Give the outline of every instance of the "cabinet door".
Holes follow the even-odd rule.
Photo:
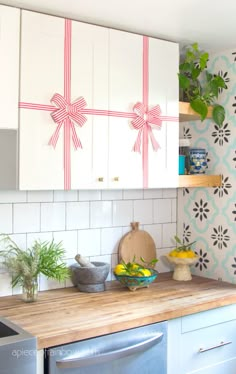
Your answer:
[[[93,128],[99,128],[101,117],[94,115],[94,105],[107,107],[107,30],[103,28],[59,18],[26,11],[23,11],[22,18],[21,82],[20,115],[20,189],[63,189],[93,188],[96,163],[98,158],[93,152]],[[107,149],[102,146],[102,150]]]
[[[162,41],[142,36],[119,31],[111,30],[109,50],[110,54],[109,63],[109,108],[110,112],[109,121],[109,186],[129,188],[177,186],[178,136],[178,81],[177,77],[178,59],[178,48],[176,44]]]
[[[142,188],[142,158],[140,153],[132,151],[138,133],[132,126],[130,117],[133,113],[133,107],[136,102],[142,101],[142,36],[115,30],[110,30],[109,59],[109,109],[114,115],[109,116],[109,180],[108,184],[110,188]]]
[[[0,80],[1,84],[0,97],[1,106],[0,129],[18,129],[18,104],[19,60],[19,45],[20,23],[20,10],[18,9],[0,5],[0,52],[1,56],[0,61]]]
[[[157,152],[154,152],[151,145],[148,150],[149,170],[149,187],[176,187],[178,184],[178,148],[179,130],[178,117],[179,113],[178,102],[179,89],[178,80],[178,71],[179,49],[177,44],[151,38],[149,40],[149,100],[152,105],[159,104],[163,118],[161,130],[155,132],[155,136],[160,146]]]

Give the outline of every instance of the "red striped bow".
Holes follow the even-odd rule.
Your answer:
[[[133,110],[136,114],[137,116],[134,120],[130,121],[135,129],[139,130],[137,138],[134,145],[133,150],[136,152],[140,152],[141,141],[141,137],[145,126],[147,127],[148,133],[152,143],[153,149],[155,151],[157,151],[160,146],[156,140],[153,134],[151,125],[150,124],[156,125],[160,129],[162,125],[162,120],[160,119],[161,111],[160,106],[158,105],[154,107],[150,110],[148,111],[146,106],[142,103],[139,102],[134,105]]]
[[[87,104],[84,98],[82,97],[78,99],[73,103],[67,102],[65,98],[61,94],[55,93],[50,101],[58,108],[50,114],[55,123],[59,124],[58,125],[54,133],[50,139],[49,144],[55,148],[59,137],[60,130],[63,125],[69,125],[72,132],[72,140],[74,145],[76,149],[80,147],[82,149],[82,145],[77,135],[75,128],[74,122],[82,127],[87,120],[87,118],[79,112],[87,105]]]

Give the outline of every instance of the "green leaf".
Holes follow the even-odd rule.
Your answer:
[[[196,80],[200,74],[201,72],[202,71],[198,68],[196,67],[194,68],[193,69],[191,75],[193,80]]]
[[[209,54],[207,52],[203,53],[200,57],[200,61],[199,61],[201,69],[202,70],[204,70],[206,68],[209,57]]]
[[[208,112],[208,108],[204,101],[200,98],[196,98],[190,102],[190,105],[193,110],[199,114],[200,114],[201,120],[202,122],[206,117]]]
[[[220,127],[222,126],[225,119],[225,111],[224,107],[221,107],[223,106],[217,104],[213,106],[213,110],[212,115],[213,119],[218,126]]]
[[[188,89],[188,88],[190,84],[190,82],[189,78],[184,75],[180,73],[178,74],[179,78],[179,83],[180,87],[184,89]]]
[[[226,85],[224,79],[218,75],[217,75],[215,76],[214,77],[214,82],[217,84],[218,88],[226,88]]]
[[[174,237],[175,241],[179,244],[183,244],[182,243],[179,237],[177,235],[175,236]]]
[[[179,70],[183,72],[187,72],[190,71],[191,65],[190,63],[186,62],[183,63],[179,65]]]
[[[196,42],[191,45],[192,46],[193,50],[197,52],[199,48],[198,47],[198,43]]]

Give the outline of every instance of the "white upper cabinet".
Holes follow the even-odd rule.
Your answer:
[[[177,187],[178,157],[178,48],[176,44],[137,35],[27,11],[22,11],[21,50],[20,123],[19,162],[20,189],[72,189]]]
[[[14,189],[18,188],[18,104],[19,82],[19,47],[20,25],[20,10],[15,8],[0,5],[0,80],[1,84],[0,99],[0,183],[0,189]]]
[[[164,187],[177,187],[178,169],[178,80],[177,76],[178,62],[178,47],[175,43],[171,43],[139,35],[114,30],[110,30],[109,59],[109,108],[114,114],[109,117],[109,187],[131,188]]]
[[[18,129],[18,101],[19,69],[19,46],[20,24],[20,10],[18,9],[0,5],[0,79],[1,85],[0,98],[1,106],[0,125],[0,129]]]
[[[31,12],[22,11],[21,71],[20,124],[20,189],[62,189],[95,188],[97,175],[94,169],[99,161],[93,153],[104,149],[103,141],[107,143],[106,136],[101,138],[103,131],[107,132],[107,120],[93,114],[93,108],[107,107],[108,93],[107,78],[108,64],[107,66],[108,31],[104,28]],[[97,172],[104,174],[102,169]],[[101,163],[104,157],[101,154]],[[100,149],[95,146],[100,144]]]

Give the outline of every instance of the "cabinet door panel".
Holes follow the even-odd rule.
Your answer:
[[[133,113],[133,107],[135,103],[142,100],[142,36],[114,30],[110,30],[109,59],[109,110],[114,112]],[[109,116],[109,187],[113,188],[132,187],[142,187],[142,159],[141,154],[132,150],[137,136],[137,132],[130,123],[132,121],[127,117],[120,117],[118,113],[117,116]],[[119,180],[114,180],[114,178],[119,178]]]
[[[91,110],[96,106],[107,109],[107,39],[108,31],[104,28],[25,11],[22,18],[21,97],[20,121],[21,125],[20,142],[20,189],[62,189],[93,188],[93,169],[97,167],[99,156],[104,166],[103,158],[107,158],[107,147],[102,146],[100,152],[96,154],[97,149],[92,149],[94,139],[97,139],[101,117],[96,117]],[[65,113],[70,113],[65,122],[55,118],[55,123],[50,113],[61,107],[61,102],[66,99]],[[73,117],[74,106],[78,99],[81,104],[79,111],[79,117]],[[59,101],[50,102],[54,94],[61,95]],[[53,139],[53,148],[49,143],[52,135],[56,135]],[[106,126],[108,120],[103,118],[102,127]],[[40,105],[35,108],[30,103]]]
[[[0,79],[1,83],[0,98],[1,105],[0,128],[5,129],[18,129],[18,101],[19,69],[19,46],[20,24],[20,10],[15,8],[0,5],[0,51],[1,55],[0,62]]]
[[[178,57],[178,48],[176,44],[136,35],[112,30],[110,34],[109,102],[110,110],[122,112],[121,118],[109,117],[109,176],[116,174],[122,176],[121,187],[131,188],[144,187],[167,187],[177,186],[178,156],[178,124],[176,120],[178,116],[178,81],[177,77]],[[147,119],[150,112],[155,106],[160,106],[163,115],[175,118],[172,122],[163,121],[161,129],[155,124]],[[137,118],[146,123],[143,127],[135,126],[133,122]],[[140,114],[136,110],[140,102],[144,112]],[[160,148],[153,147],[153,136],[159,144]],[[134,144],[139,145],[134,153]],[[124,113],[128,113],[126,119]]]
[[[170,42],[149,38],[149,101],[152,106],[156,105],[160,106],[162,116],[178,117],[178,81],[177,77],[178,67],[178,45]],[[160,146],[157,152],[154,152],[151,146],[149,148],[149,187],[176,187],[178,176],[178,147],[179,127],[177,121],[168,120],[162,122],[161,130],[157,130],[153,126],[153,132]]]
[[[211,366],[207,366],[206,368],[196,371],[191,371],[186,374],[224,374],[222,373],[229,374],[235,374],[236,370],[236,358],[235,358],[231,360],[227,360]]]
[[[232,358],[236,356],[236,337],[235,333],[236,329],[236,321],[234,320],[217,325],[183,334],[182,336],[181,353],[181,360],[183,364],[183,372],[190,372],[204,367],[219,362]],[[221,342],[231,342],[231,343],[220,347]],[[200,352],[200,349],[208,349],[206,352]],[[210,349],[208,348],[218,346],[218,347],[214,349]]]
[[[107,116],[96,115],[96,109],[103,110],[107,110],[108,106],[108,29],[78,22],[73,22],[73,30],[72,49],[73,53],[72,64],[72,97],[76,98],[83,97],[87,104],[85,108],[92,112],[89,114],[84,114],[87,120],[81,128],[77,127],[77,132],[80,138],[83,148],[72,153],[72,188],[98,188],[99,183],[98,178],[102,175],[104,179],[104,183],[107,183],[107,159],[108,155],[107,134],[108,119]]]
[[[42,105],[51,105],[50,101],[54,93],[58,92],[63,94],[64,89],[63,84],[63,70],[64,50],[63,46],[64,34],[64,20],[56,17],[48,16],[26,11],[22,11],[22,30],[21,53],[21,89],[20,102],[37,104]],[[48,144],[51,137],[56,129],[56,125],[52,119],[49,111],[36,109],[20,108],[20,189],[50,189],[59,188],[63,189],[63,129],[61,129],[60,135],[55,149]]]

